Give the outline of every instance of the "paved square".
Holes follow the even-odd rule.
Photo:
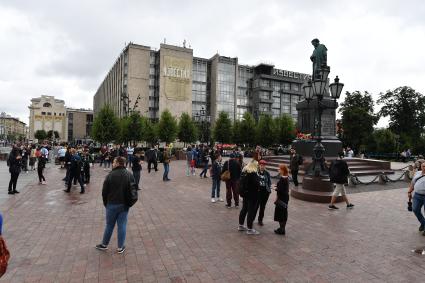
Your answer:
[[[10,266],[0,282],[422,282],[425,275],[425,256],[414,254],[410,250],[425,245],[425,238],[417,230],[419,225],[413,214],[406,210],[406,190],[398,189],[350,194],[350,199],[357,206],[352,210],[346,210],[341,203],[339,211],[328,211],[326,205],[309,203],[291,199],[289,205],[289,217],[286,236],[275,235],[273,231],[278,225],[272,219],[274,194],[269,199],[263,227],[256,227],[262,234],[258,236],[248,236],[236,230],[239,209],[226,209],[223,203],[210,203],[211,179],[201,179],[197,176],[185,177],[184,161],[171,162],[170,182],[162,183],[162,170],[148,174],[145,167],[142,173],[142,190],[139,202],[130,210],[126,242],[127,250],[122,256],[116,253],[116,234],[115,230],[108,252],[100,252],[93,247],[102,239],[105,213],[101,197],[101,185],[107,173],[96,165],[92,170],[92,183],[88,186],[84,195],[80,195],[76,186],[69,195],[63,192],[63,171],[53,167],[46,170],[47,185],[38,185],[36,173],[19,195],[8,197],[0,206],[4,219],[4,235],[11,253]],[[399,182],[395,186],[406,187],[405,183]],[[222,196],[226,188],[222,183]],[[9,180],[2,178],[2,184]]]

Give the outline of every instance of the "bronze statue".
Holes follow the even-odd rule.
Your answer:
[[[322,65],[327,65],[327,49],[325,45],[321,44],[320,43],[319,39],[316,38],[311,41],[312,44],[315,48],[310,58],[313,63],[313,71],[312,78],[315,79],[320,79],[320,70]]]

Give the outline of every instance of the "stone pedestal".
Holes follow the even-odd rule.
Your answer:
[[[334,190],[333,185],[328,178],[324,177],[320,177],[304,176],[303,180],[302,187],[297,187],[291,188],[291,196],[298,199],[311,202],[326,203],[330,203],[331,198],[333,190]],[[338,202],[344,201],[340,195],[337,199],[337,203]]]

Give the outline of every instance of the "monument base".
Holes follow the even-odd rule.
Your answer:
[[[291,196],[297,199],[311,202],[326,203],[330,203],[333,191],[334,190],[333,183],[330,182],[329,178],[320,177],[304,176],[302,184],[302,188],[295,187],[291,188]],[[341,196],[337,196],[336,202],[342,202],[343,200]]]
[[[339,155],[337,154],[342,151],[342,143],[339,139],[335,138],[324,138],[321,142],[325,149],[324,156],[325,157],[330,157],[335,158]],[[292,143],[292,147],[296,148],[297,153],[304,157],[309,157],[313,156],[313,149],[317,141],[313,140],[303,140],[295,139]]]

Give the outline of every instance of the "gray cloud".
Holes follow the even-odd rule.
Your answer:
[[[423,93],[425,89],[425,69],[422,65],[425,59],[422,49],[425,44],[425,24],[423,20],[425,5],[423,1],[324,1],[305,0],[295,1],[184,1],[52,1],[0,1],[0,59],[2,63],[0,70],[0,110],[18,116],[27,121],[29,100],[42,94],[54,95],[65,100],[67,105],[75,107],[92,107],[92,96],[125,45],[129,41],[157,48],[166,37],[169,44],[181,44],[185,38],[192,46],[195,56],[210,58],[217,52],[226,56],[237,56],[242,64],[255,64],[261,61],[273,62],[277,67],[302,72],[311,72],[309,57],[312,51],[310,40],[316,36],[328,47],[331,76],[339,75],[348,91],[367,90],[376,97],[379,92],[402,85],[409,85]]]

